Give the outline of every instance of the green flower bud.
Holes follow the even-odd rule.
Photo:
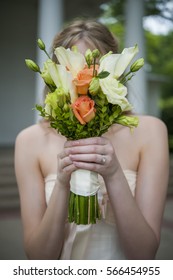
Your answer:
[[[66,103],[66,95],[63,90],[62,88],[57,88],[59,89],[55,89],[57,90],[55,91],[57,95],[57,103],[60,108],[63,108]]]
[[[29,59],[25,59],[25,62],[28,68],[33,71],[36,72],[42,73],[41,72],[39,66],[32,60]]]
[[[78,50],[77,45],[76,47],[75,45],[71,47],[71,49],[74,53],[78,53]]]
[[[37,42],[38,46],[41,50],[45,50],[45,46],[44,42],[40,39],[38,39]]]
[[[100,55],[100,53],[98,49],[96,49],[92,51],[92,55],[94,59],[98,58]]]
[[[92,78],[91,83],[90,81],[89,91],[91,95],[96,95],[98,92],[100,87],[99,80],[97,77],[93,77],[95,78]]]
[[[40,39],[38,39],[37,42],[39,48],[44,51],[48,58],[51,59],[50,55],[47,53],[46,48],[44,42]]]
[[[139,69],[143,67],[144,63],[144,59],[142,58],[141,58],[137,60],[131,65],[130,70],[131,72],[135,72],[139,70]]]
[[[139,123],[139,118],[135,116],[120,115],[116,120],[116,123],[126,126],[131,127],[129,128],[137,127]]]
[[[85,54],[85,58],[88,66],[89,68],[92,63],[93,58],[92,53],[90,49],[87,49],[86,53]]]
[[[69,110],[69,106],[66,102],[63,107],[63,111],[68,112]]]

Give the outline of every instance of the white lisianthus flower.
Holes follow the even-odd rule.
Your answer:
[[[67,83],[67,75],[66,70],[64,66],[60,65],[57,64],[52,61],[48,61],[47,66],[48,71],[57,88],[62,87],[63,87],[65,92],[68,92]]]
[[[67,71],[65,66],[57,64],[53,62],[48,62],[47,65],[48,71],[57,88],[63,88],[64,93],[66,94],[70,93],[71,100],[71,104],[72,103],[76,100],[78,96],[77,97],[76,89],[73,83],[73,78],[72,74],[68,71]]]
[[[41,77],[42,77],[46,84],[55,86],[55,84],[51,77],[49,72],[48,69],[48,65],[52,63],[52,60],[48,59],[45,63],[44,61],[44,66],[41,72]]]
[[[105,94],[109,103],[114,104],[116,104],[120,106],[122,111],[126,111],[132,109],[132,107],[125,96],[127,95],[127,88],[117,80],[113,78],[108,76],[107,78],[99,80],[100,86],[102,90],[103,94]]]
[[[102,71],[106,71],[110,73],[109,76],[114,77],[115,67],[120,55],[121,54],[111,54],[107,56],[106,56],[102,59],[101,59],[98,73],[101,73]]]
[[[138,47],[136,44],[134,47],[126,48],[123,50],[121,54],[111,54],[107,56],[101,60],[99,69],[99,73],[103,71],[107,71],[111,74],[109,75],[112,76],[117,79],[123,74],[127,67],[130,63],[138,51]]]
[[[85,58],[83,54],[80,53],[75,51],[75,52],[69,49],[65,49],[64,47],[57,47],[54,52],[60,64],[64,66],[71,72],[73,77],[75,78],[77,76],[78,72],[82,70],[86,64]]]

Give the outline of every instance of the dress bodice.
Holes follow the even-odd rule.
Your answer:
[[[96,224],[82,225],[77,225],[73,223],[69,224],[69,223],[66,224],[65,233],[65,237],[64,244],[61,255],[61,259],[113,259],[125,259],[124,255],[120,245],[119,239],[116,227],[116,223],[109,200],[103,179],[99,177],[100,184],[100,188],[98,192],[98,198],[99,204],[101,211],[101,219]],[[53,190],[56,178],[56,174],[49,174],[45,179],[45,191],[46,203],[48,204]],[[124,170],[124,173],[129,185],[131,191],[133,196],[135,195],[136,181],[137,175],[135,171],[129,170]]]

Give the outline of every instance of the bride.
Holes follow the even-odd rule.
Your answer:
[[[167,190],[169,163],[167,132],[165,124],[157,118],[150,116],[139,116],[139,124],[132,134],[129,128],[115,124],[101,137],[96,137],[72,141],[67,141],[64,136],[58,134],[46,121],[42,121],[21,131],[17,137],[15,147],[15,171],[19,189],[24,237],[24,245],[26,254],[29,259],[154,259],[159,245],[162,220]],[[68,224],[67,215],[71,173],[78,169],[84,169],[98,172],[100,181],[99,202],[101,213],[101,220],[95,224],[85,225],[77,225],[73,223]],[[54,38],[53,48],[60,46],[67,48],[76,45],[83,54],[88,48],[93,49],[98,48],[102,54],[111,51],[117,54],[117,41],[105,26],[95,21],[86,21],[78,20],[69,25]]]

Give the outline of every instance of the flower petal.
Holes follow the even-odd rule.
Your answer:
[[[125,48],[119,57],[116,63],[114,71],[114,77],[117,78],[118,78],[123,74],[127,67],[130,63],[134,57],[138,52],[138,47],[137,43],[134,47],[126,48]]]
[[[118,79],[124,72],[131,61],[137,53],[138,51],[138,47],[136,44],[134,47],[126,48],[123,50],[121,54],[111,54],[102,59],[100,64],[99,71],[99,72],[104,71],[108,71],[110,74],[110,76],[114,76],[114,78]]]
[[[81,71],[84,67],[86,63],[85,58],[81,53],[72,51],[70,49],[66,49],[63,47],[57,47],[54,52],[60,64],[64,66],[72,73],[73,77],[76,77],[78,72]]]
[[[109,78],[101,79],[99,81],[103,94],[105,94],[109,103],[118,105],[120,106],[122,111],[126,111],[131,109],[132,108],[130,104],[125,96],[127,95],[127,89],[125,86],[115,79],[111,77],[107,77]]]
[[[57,88],[61,87],[62,88],[66,94],[70,93],[71,101],[72,104],[77,98],[76,88],[75,87],[73,83],[73,78],[70,72],[66,70],[65,66],[56,64],[52,62],[51,62],[46,65],[48,65],[48,69],[49,73]]]
[[[72,104],[71,106],[73,110],[73,112],[75,116],[82,125],[86,124],[86,123],[81,116],[78,111],[75,105],[76,104]]]
[[[99,69],[99,73],[103,72],[101,71],[106,71],[110,73],[110,76],[114,76],[115,67],[120,55],[121,54],[111,54],[107,56],[105,56],[105,58],[101,60]]]

